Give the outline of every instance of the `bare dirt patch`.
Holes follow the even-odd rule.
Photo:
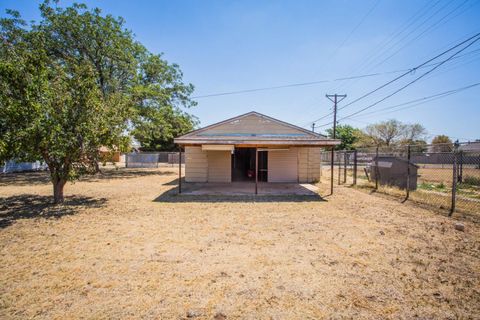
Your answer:
[[[0,218],[8,217],[9,223],[0,229],[0,318],[141,318],[248,319],[337,318],[476,318],[480,313],[480,226],[473,221],[446,217],[438,213],[350,188],[338,188],[334,196],[324,197],[325,201],[277,200],[264,198],[260,202],[251,197],[218,199],[214,197],[188,200],[168,191],[175,187],[176,169],[111,170],[103,176],[67,185],[65,194],[71,197],[64,208],[52,208],[47,202],[51,187],[41,175],[30,185],[28,175],[0,183]],[[454,230],[456,221],[465,224],[465,232]]]

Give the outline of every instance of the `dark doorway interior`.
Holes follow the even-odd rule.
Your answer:
[[[234,152],[232,155],[232,181],[248,181],[255,182],[255,156],[256,148],[235,148]],[[260,151],[258,161],[259,164],[258,181],[262,181],[266,182],[268,178],[268,174],[267,170],[268,166],[267,161],[267,151]]]
[[[258,181],[267,182],[268,180],[268,156],[267,151],[259,151],[258,154]]]

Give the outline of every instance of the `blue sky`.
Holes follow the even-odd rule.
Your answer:
[[[412,68],[459,42],[480,31],[480,0],[447,1],[443,0],[415,0],[397,1],[385,0],[341,1],[138,1],[104,0],[100,1],[84,1],[91,7],[99,7],[106,13],[124,17],[128,27],[151,52],[162,53],[169,62],[178,63],[184,73],[184,80],[195,85],[195,96],[324,80],[374,73],[381,73]],[[480,138],[480,85],[446,97],[395,112],[381,109],[480,82],[480,40],[460,54],[461,56],[446,63],[430,74],[387,100],[351,118],[339,122],[362,128],[369,123],[395,118],[407,123],[418,122],[425,126],[430,135],[445,134],[462,141]],[[199,118],[202,126],[253,110],[302,126],[310,127],[312,121],[328,114],[333,104],[324,97],[326,93],[348,94],[341,107],[402,73],[397,72],[347,81],[331,81],[317,84],[197,99],[198,105],[189,111]],[[415,71],[391,85],[339,111],[339,118],[369,106],[427,71],[432,67]],[[2,17],[6,8],[17,9],[27,20],[38,19],[38,1],[24,0],[2,0],[0,7]],[[320,131],[328,127],[331,116],[317,122]],[[68,5],[72,1],[60,1],[60,5]]]

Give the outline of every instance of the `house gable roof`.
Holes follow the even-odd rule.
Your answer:
[[[263,143],[268,142],[271,144],[278,142],[282,144],[294,144],[303,141],[309,144],[318,144],[323,141],[326,145],[335,144],[336,140],[330,139],[322,135],[288,123],[253,111],[248,113],[213,124],[197,130],[193,131],[175,139],[175,143],[183,144],[194,143],[209,143],[244,144]]]

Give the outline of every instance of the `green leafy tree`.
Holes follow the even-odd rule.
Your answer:
[[[435,152],[451,152],[453,149],[453,143],[451,139],[448,136],[444,135],[438,135],[433,138],[431,143],[432,145],[432,151]]]
[[[132,33],[124,28],[124,20],[107,15],[103,17],[99,9],[88,10],[85,5],[75,4],[68,8],[52,7],[47,0],[40,7],[42,21],[28,25],[22,21],[18,12],[9,11],[10,17],[0,19],[0,122],[0,161],[11,159],[31,160],[43,159],[48,165],[53,186],[55,203],[64,202],[63,192],[65,184],[85,174],[97,173],[101,145],[110,149],[123,148],[128,144],[128,131],[162,122],[168,122],[172,117],[180,115],[186,123],[192,116],[180,111],[180,107],[188,107],[194,104],[189,98],[194,86],[183,84],[178,66],[168,64],[157,55],[151,54],[140,44],[134,40]]]
[[[178,109],[166,106],[154,111],[154,115],[147,121],[143,121],[136,126],[132,133],[137,140],[141,142],[141,151],[170,151],[174,150],[174,144],[173,139],[176,137],[193,130],[196,122],[194,118]]]
[[[169,64],[165,61],[161,59],[161,55],[155,55],[144,53],[141,57],[140,71],[136,79],[136,86],[132,89],[136,110],[136,116],[133,120],[134,129],[131,134],[141,143],[143,151],[168,151],[173,150],[174,146],[173,139],[177,136],[181,135],[193,130],[198,123],[197,119],[189,114],[183,111],[182,108],[188,108],[196,104],[188,97],[193,91],[193,86],[183,84],[182,79],[183,76],[177,64]]]
[[[337,125],[336,128],[336,138],[341,140],[341,144],[337,145],[336,148],[338,150],[351,150],[355,149],[355,145],[359,140],[361,136],[360,130],[349,125]],[[326,130],[328,137],[333,138],[333,129],[328,129]]]

